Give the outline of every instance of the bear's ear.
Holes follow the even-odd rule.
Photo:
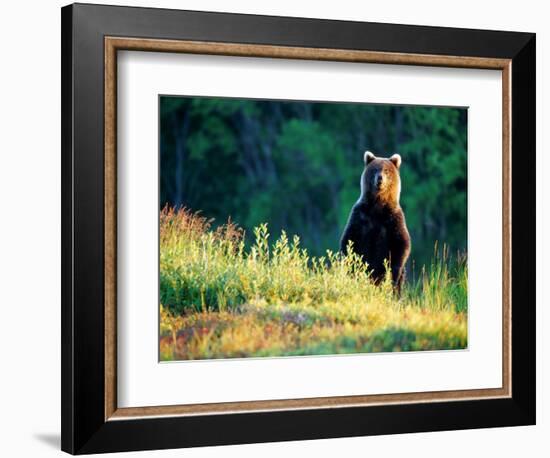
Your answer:
[[[376,158],[373,153],[369,151],[365,151],[364,156],[364,161],[365,165],[367,165],[375,159],[377,159]]]
[[[390,161],[394,164],[397,169],[399,169],[402,161],[401,156],[398,154],[394,154],[390,157]]]

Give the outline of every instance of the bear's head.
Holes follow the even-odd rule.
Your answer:
[[[361,193],[362,199],[379,202],[384,204],[395,205],[399,203],[401,186],[399,169],[401,165],[401,158],[399,154],[394,154],[389,158],[384,158],[376,157],[369,151],[364,152],[364,163],[365,167],[361,177]]]

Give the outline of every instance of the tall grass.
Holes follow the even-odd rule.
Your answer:
[[[290,240],[284,232],[272,243],[266,223],[254,230],[255,242],[250,248],[245,248],[243,232],[231,221],[215,230],[210,229],[211,221],[183,209],[176,211],[165,207],[160,216],[161,356],[164,360],[247,356],[338,353],[458,348],[466,347],[467,331],[467,267],[465,257],[452,262],[445,248],[441,252],[436,248],[433,263],[422,269],[417,278],[405,285],[400,297],[396,296],[389,277],[377,287],[369,279],[368,267],[353,253],[344,256],[328,250],[324,257],[310,257],[296,236]]]

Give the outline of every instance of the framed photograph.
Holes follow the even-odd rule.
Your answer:
[[[77,454],[535,424],[535,34],[525,33],[76,4],[62,8],[62,450]]]

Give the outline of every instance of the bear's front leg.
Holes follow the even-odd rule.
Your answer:
[[[405,265],[409,256],[411,247],[410,238],[405,226],[404,225],[397,228],[391,233],[392,235],[390,241],[390,262],[392,277],[392,283],[398,294],[400,294],[402,285],[405,279]]]

